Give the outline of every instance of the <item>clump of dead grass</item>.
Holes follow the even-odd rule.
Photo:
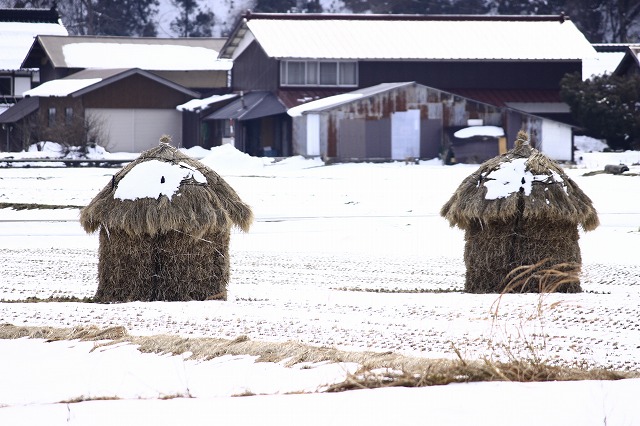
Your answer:
[[[361,368],[357,372],[348,375],[344,382],[329,385],[325,391],[334,392],[358,389],[394,386],[415,387],[486,381],[519,381],[524,382],[566,380],[614,380],[632,377],[640,377],[640,373],[620,372],[603,369],[569,368],[542,362],[532,362],[528,359],[512,359],[505,362],[486,359],[475,361],[466,360],[453,344],[452,351],[458,356],[453,359],[430,359],[407,356],[390,352],[350,352],[327,347],[317,347],[289,341],[281,343],[253,341],[246,336],[240,336],[234,339],[200,338],[186,338],[172,335],[132,336],[121,326],[102,329],[94,326],[67,328],[41,327],[23,327],[4,323],[0,328],[0,339],[37,338],[49,341],[70,340],[95,341],[94,349],[121,343],[135,344],[142,353],[169,354],[173,355],[190,354],[184,359],[207,360],[226,355],[245,355],[256,356],[258,362],[282,362],[286,367],[301,363],[346,362],[361,364]]]

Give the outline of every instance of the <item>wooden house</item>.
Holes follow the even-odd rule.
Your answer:
[[[12,149],[19,150],[39,140],[51,140],[64,143],[69,141],[54,139],[62,133],[67,138],[74,122],[79,119],[81,123],[92,122],[99,131],[92,136],[100,140],[87,140],[105,146],[110,152],[141,152],[157,145],[158,135],[167,134],[172,135],[176,143],[181,143],[182,117],[175,107],[199,95],[198,93],[154,74],[140,69],[109,70],[84,70],[61,79],[49,81],[25,93],[26,97],[0,116],[0,123],[12,129],[7,138]]]
[[[387,83],[410,81],[488,104],[515,109],[557,120],[568,117],[568,106],[559,99],[559,82],[566,73],[581,72],[583,58],[595,55],[594,48],[566,16],[454,16],[302,14],[247,14],[236,25],[220,53],[220,59],[232,59],[231,84],[234,93],[247,95],[254,91],[269,92],[288,109],[306,102]],[[261,107],[265,114],[237,123],[236,142],[240,147],[269,148],[277,153],[298,153],[294,147],[291,119],[287,114]],[[229,110],[227,114],[217,114],[217,119],[233,119]],[[269,102],[269,96],[255,99],[259,103]],[[248,105],[245,99],[245,107],[255,109],[257,105]]]
[[[175,144],[182,145],[183,128],[182,113],[174,108],[195,98],[227,91],[228,74],[232,61],[216,59],[225,39],[213,38],[183,38],[171,39],[93,36],[40,36],[31,41],[30,48],[23,55],[21,66],[38,68],[42,85],[28,94],[39,99],[23,102],[0,116],[0,122],[4,124],[6,145],[12,149],[21,149],[33,141],[33,137],[41,138],[50,133],[47,128],[56,121],[54,110],[57,114],[58,124],[64,125],[70,115],[77,117],[92,117],[100,121],[107,137],[108,150],[139,152],[154,145],[159,134],[170,134]],[[31,129],[38,126],[40,135],[33,135]],[[190,146],[202,142],[197,138],[192,140]],[[199,122],[193,126],[196,130],[201,126]],[[159,123],[160,131],[154,123]]]

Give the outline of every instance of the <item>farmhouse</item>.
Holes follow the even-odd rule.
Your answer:
[[[174,108],[200,94],[150,72],[135,68],[131,69],[93,69],[81,71],[64,78],[46,82],[32,90],[26,91],[24,99],[0,116],[0,122],[12,127],[9,139],[12,148],[18,150],[38,140],[58,140],[62,138],[67,142],[75,142],[81,146],[83,142],[98,143],[113,152],[142,152],[156,145],[158,132],[176,136],[176,142],[180,143],[182,123],[180,113]],[[91,123],[89,133],[82,133],[87,123]],[[70,141],[76,131],[81,133],[76,136],[77,141]]]
[[[80,223],[88,233],[100,231],[99,268],[99,282],[96,299],[102,302],[164,300],[171,301],[217,299],[225,299],[229,274],[229,246],[230,232],[233,225],[247,232],[253,220],[251,209],[243,203],[236,193],[217,173],[198,161],[187,156],[168,144],[169,138],[162,138],[160,145],[141,154],[139,158],[114,175],[112,179],[81,212]]]
[[[155,145],[158,132],[171,134],[178,145],[182,143],[182,115],[175,107],[204,94],[225,93],[231,61],[216,59],[225,39],[211,38],[169,39],[151,38],[76,36],[38,36],[30,44],[20,60],[22,66],[38,68],[43,87],[25,95],[39,98],[22,104],[15,111],[7,111],[8,115],[0,115],[0,122],[4,124],[6,145],[11,149],[21,149],[47,135],[51,136],[49,121],[51,116],[55,116],[61,126],[69,126],[69,113],[74,119],[100,123],[110,150],[140,152]],[[37,129],[42,135],[35,134],[27,129]],[[24,119],[32,115],[37,118],[30,118],[27,125]],[[80,86],[71,84],[75,79]],[[61,86],[69,89],[61,91]],[[162,129],[155,126],[159,122]]]
[[[600,222],[590,199],[563,171],[558,165],[530,145],[527,134],[521,131],[513,149],[484,163],[461,183],[457,190],[442,208],[440,214],[453,226],[457,226],[465,231],[465,244],[464,259],[466,267],[465,291],[473,293],[530,292],[581,292],[579,277],[581,261],[578,226],[587,231],[595,229]]]
[[[568,124],[569,108],[559,98],[559,82],[566,73],[581,72],[583,58],[595,55],[593,47],[566,16],[441,16],[396,15],[278,14],[247,14],[237,24],[220,53],[220,58],[233,60],[231,83],[233,92],[245,97],[252,92],[268,92],[288,109],[310,101],[398,82],[413,82],[482,103],[517,110]],[[277,155],[298,154],[299,143],[294,141],[293,123],[289,114],[261,106],[271,98],[266,96],[244,101],[244,108],[263,111],[260,115],[253,114],[250,119],[232,118],[237,112],[218,113],[208,118],[222,120],[234,120],[236,147],[255,156],[266,150]],[[565,146],[564,151],[571,152],[572,138],[570,132],[567,137],[557,143]]]

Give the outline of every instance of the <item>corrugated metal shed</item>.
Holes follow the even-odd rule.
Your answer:
[[[595,51],[589,42],[570,20],[558,16],[538,17],[532,19],[510,16],[461,16],[457,17],[368,15],[311,15],[303,16],[291,14],[255,14],[247,16],[234,33],[221,53],[221,57],[237,57],[243,44],[235,39],[247,28],[269,57],[276,58],[390,60],[521,60],[578,60],[595,55]]]

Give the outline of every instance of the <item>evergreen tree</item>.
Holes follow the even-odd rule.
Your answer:
[[[156,8],[159,4],[158,0],[96,0],[93,9],[96,16],[93,21],[94,23],[94,29],[93,34],[98,35],[131,36],[136,36],[155,37],[157,34],[155,23],[150,19],[158,12]]]
[[[211,10],[207,8],[203,10],[199,6],[196,0],[172,0],[172,2],[180,11],[179,15],[170,25],[171,30],[181,37],[211,37],[213,32],[214,18],[214,14]]]
[[[640,149],[640,76],[636,75],[623,77],[606,75],[593,77],[583,81],[579,72],[565,76],[561,83],[561,95],[564,101],[570,106],[572,114],[577,123],[586,129],[588,135],[596,138],[605,139],[611,149]]]
[[[264,13],[285,13],[295,9],[297,6],[296,0],[257,0],[255,7],[255,12]]]
[[[159,3],[159,0],[58,0],[57,5],[63,23],[69,32],[74,35],[100,35],[123,36],[148,36],[153,37],[157,35],[155,17]]]

